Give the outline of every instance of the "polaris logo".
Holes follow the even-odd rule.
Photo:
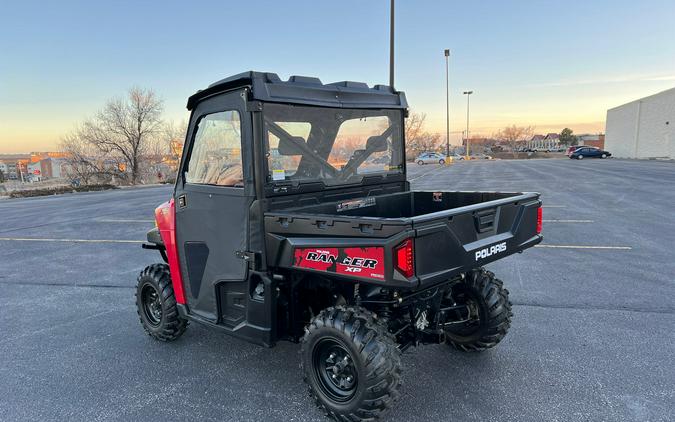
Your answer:
[[[505,242],[503,242],[475,251],[475,261],[489,257],[498,253],[506,251],[507,247]]]

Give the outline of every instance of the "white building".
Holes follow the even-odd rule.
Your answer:
[[[605,149],[611,152],[614,157],[625,158],[675,158],[675,88],[607,110]]]

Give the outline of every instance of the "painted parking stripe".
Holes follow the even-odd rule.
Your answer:
[[[632,250],[632,247],[626,246],[604,246],[582,245],[556,245],[544,244],[535,245],[536,248],[547,248],[570,249],[583,249],[616,250]]]
[[[566,205],[547,205],[545,204],[541,206],[544,208],[566,208]]]
[[[154,223],[154,220],[144,219],[97,219],[96,222],[111,223]]]
[[[593,220],[584,220],[564,219],[543,219],[545,220],[541,220],[545,223],[592,223],[595,221]]]
[[[79,239],[57,238],[22,238],[0,237],[0,241],[14,241],[53,242],[76,243],[127,243],[138,244],[145,242],[141,240],[127,240],[105,239]]]

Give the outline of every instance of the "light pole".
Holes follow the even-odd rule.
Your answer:
[[[466,135],[466,149],[465,153],[468,160],[470,152],[469,129],[469,99],[471,94],[473,94],[473,91],[464,91],[463,94],[468,96],[467,97],[467,114]]]
[[[450,50],[445,48],[444,52],[446,64],[446,157],[450,157],[449,138],[449,132],[450,134],[449,127],[449,60]]]

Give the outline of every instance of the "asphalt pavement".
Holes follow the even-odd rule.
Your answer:
[[[669,162],[609,160],[510,160],[461,162],[447,166],[409,164],[409,179],[416,190],[538,191],[544,202],[544,241],[541,246],[488,265],[510,290],[515,313],[510,334],[498,347],[480,354],[464,354],[441,345],[411,349],[403,355],[404,383],[402,398],[384,420],[429,421],[675,421],[675,163]],[[160,259],[156,252],[142,250],[139,243],[152,225],[154,207],[168,198],[172,187],[161,186],[0,201],[0,421],[57,421],[201,420],[214,421],[325,421],[306,393],[299,371],[298,345],[283,342],[271,349],[255,346],[194,324],[176,343],[159,343],[145,335],[138,321],[134,301],[135,278],[142,268]]]

